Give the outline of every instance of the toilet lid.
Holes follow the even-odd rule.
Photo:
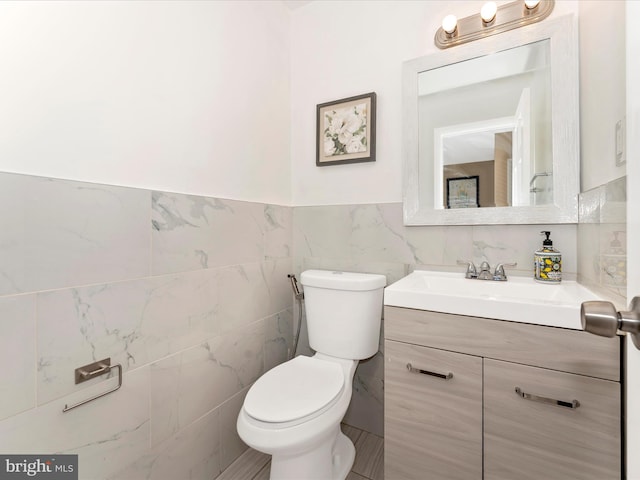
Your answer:
[[[310,415],[319,410],[332,401],[343,389],[344,377],[341,366],[335,363],[303,356],[299,356],[278,366],[269,371],[256,381],[247,394],[244,404],[245,412],[252,417],[263,422],[284,423]]]

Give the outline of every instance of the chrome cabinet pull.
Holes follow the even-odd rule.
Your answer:
[[[451,372],[444,374],[430,371],[416,368],[413,367],[411,363],[407,363],[406,367],[409,372],[423,374],[427,375],[432,376],[446,380],[453,378],[453,373]]]
[[[548,404],[560,406],[573,409],[577,409],[580,405],[580,403],[578,400],[568,401],[564,401],[535,395],[523,392],[519,387],[515,387],[515,391],[517,395],[524,399],[538,402]]]

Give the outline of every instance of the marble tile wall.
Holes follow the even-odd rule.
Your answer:
[[[0,451],[4,453],[78,453],[81,479],[139,479],[214,478],[247,448],[236,435],[235,420],[248,386],[266,370],[284,361],[291,348],[293,326],[292,297],[286,274],[291,272],[293,210],[287,207],[0,173],[0,316],[0,361],[12,368],[0,368]],[[106,357],[124,366],[122,389],[64,414],[61,408],[113,387],[117,378],[100,378],[75,386],[73,369]]]
[[[563,269],[565,277],[575,279],[577,275],[577,225],[426,226],[422,227],[405,227],[402,221],[402,203],[387,204],[294,207],[293,254],[296,273],[309,268],[332,269],[385,274],[389,285],[415,269],[443,269],[463,272],[465,268],[455,264],[458,259],[472,260],[477,265],[485,260],[493,266],[501,262],[517,262],[518,266],[506,272],[513,275],[533,275],[533,253],[542,243],[541,230],[551,230],[555,246],[563,252]],[[361,363],[356,372],[352,402],[344,422],[383,437],[383,386],[384,354],[381,341],[380,351],[373,357]],[[310,353],[304,323],[298,352]]]
[[[555,245],[562,251],[564,275],[620,293],[621,271],[616,240],[624,247],[624,181],[617,181],[582,195],[580,225],[533,225],[404,227],[401,204],[286,207],[0,173],[0,305],[0,359],[14,367],[0,371],[0,452],[80,453],[82,470],[88,478],[187,478],[213,478],[246,449],[235,432],[235,419],[249,385],[262,373],[285,360],[291,348],[297,305],[293,304],[286,273],[312,268],[337,269],[386,274],[389,285],[417,267],[460,271],[457,260],[519,263],[511,275],[532,275],[532,254],[541,244],[540,230],[551,229]],[[383,436],[383,341],[377,355],[361,363],[355,375],[353,402],[344,422]],[[124,380],[122,390],[63,415],[61,407],[108,388],[115,380],[96,379],[76,387],[73,382],[73,368],[106,357],[123,364]],[[310,354],[304,323],[298,353]]]
[[[626,251],[626,176],[583,193],[580,196],[580,222],[578,226],[579,281],[616,304],[619,310],[627,310],[626,299],[627,265]]]

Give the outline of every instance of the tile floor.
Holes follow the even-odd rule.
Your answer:
[[[356,448],[356,456],[353,467],[346,480],[384,480],[384,449],[383,438],[347,425],[343,424],[341,429],[353,442]],[[270,456],[264,454],[249,448],[245,453],[226,469],[216,480],[269,480]]]

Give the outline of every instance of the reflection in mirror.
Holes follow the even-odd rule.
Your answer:
[[[418,110],[420,130],[420,159],[427,163],[433,158],[434,167],[432,180],[428,168],[422,171],[426,185],[433,185],[434,197],[433,208],[457,208],[447,202],[446,191],[447,179],[451,178],[478,175],[479,207],[523,206],[548,204],[553,202],[553,188],[549,178],[552,173],[552,150],[549,39],[493,54],[419,73]]]
[[[438,187],[445,187],[450,179],[472,176],[478,176],[478,204],[473,206],[482,207],[509,206],[513,204],[512,172],[512,160],[513,156],[512,139],[513,130],[505,130],[501,128],[496,130],[491,129],[465,133],[442,134],[436,130],[436,134],[442,137],[436,140],[436,164],[439,170],[434,173],[444,178],[436,180]],[[459,208],[447,200],[448,190],[444,198],[437,193],[436,208]],[[440,188],[435,188],[435,192],[440,192]],[[437,140],[441,141],[440,147]]]
[[[405,62],[403,66],[403,208],[405,225],[416,225],[576,223],[578,215],[579,169],[577,18],[573,15],[566,15]]]

